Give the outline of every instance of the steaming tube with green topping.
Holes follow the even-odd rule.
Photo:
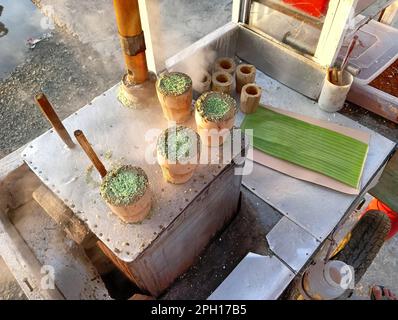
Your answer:
[[[103,181],[100,188],[100,192],[103,198],[109,203],[116,206],[128,206],[135,202],[144,195],[148,186],[148,178],[142,168],[124,165],[108,172]]]
[[[181,184],[187,182],[193,175],[199,161],[200,155],[200,137],[194,130],[183,126],[174,126],[164,130],[158,138],[157,149],[157,156],[158,162],[161,167],[163,175],[166,181],[176,184]]]
[[[195,107],[195,120],[197,125],[197,129],[203,143],[209,146],[218,146],[223,144],[230,135],[230,131],[234,125],[237,108],[236,102],[230,95],[223,93],[211,91],[202,94],[196,102]]]
[[[178,72],[164,73],[157,79],[156,87],[157,95],[165,117],[170,121],[174,121],[177,123],[182,123],[186,121],[191,117],[192,95],[192,79],[186,74]]]
[[[209,121],[216,122],[223,121],[231,119],[235,115],[237,111],[237,107],[236,102],[230,95],[222,93],[216,92],[206,92],[200,96],[195,105],[196,110],[204,120]]]
[[[193,158],[196,158],[199,150],[200,150],[200,139],[197,133],[193,130],[189,128],[182,126],[175,126],[166,129],[162,132],[158,139],[157,145],[158,151],[164,158],[170,161],[176,162],[177,161],[186,161]]]

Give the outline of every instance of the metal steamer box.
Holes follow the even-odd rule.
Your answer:
[[[152,208],[149,217],[140,223],[132,224],[125,223],[112,213],[100,195],[99,190],[101,179],[82,150],[78,145],[70,149],[66,147],[54,131],[50,130],[31,142],[22,153],[23,159],[36,174],[89,228],[98,237],[102,249],[140,288],[156,296],[169,286],[175,279],[190,267],[215,234],[223,228],[238,210],[238,206],[242,176],[234,171],[244,166],[245,140],[237,129],[225,144],[225,148],[213,148],[202,146],[201,154],[212,162],[201,161],[192,178],[187,183],[180,185],[171,184],[164,180],[160,166],[156,162],[156,140],[161,131],[169,125],[164,117],[157,101],[143,109],[130,109],[123,106],[117,98],[119,86],[116,85],[64,121],[64,125],[70,133],[78,129],[83,130],[95,150],[107,168],[122,164],[130,164],[143,168],[147,174],[152,192]],[[186,126],[195,128],[195,122],[192,115]]]

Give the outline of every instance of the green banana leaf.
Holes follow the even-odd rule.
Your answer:
[[[327,129],[278,113],[266,108],[259,107],[255,113],[246,116],[241,126],[242,129],[253,129],[253,147],[267,154],[287,161],[325,175],[353,187],[358,188],[369,145],[363,142],[337,132]]]

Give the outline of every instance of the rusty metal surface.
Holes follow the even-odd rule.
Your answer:
[[[131,262],[153,242],[168,226],[224,168],[225,164],[216,163],[209,165],[200,165],[190,181],[182,185],[175,185],[165,182],[160,168],[156,162],[146,163],[145,154],[153,154],[157,136],[167,123],[158,104],[149,105],[144,109],[134,110],[124,107],[117,99],[118,84],[63,121],[65,126],[70,133],[77,129],[82,130],[107,168],[120,163],[133,164],[142,167],[147,173],[153,193],[152,208],[149,218],[138,224],[125,224],[112,213],[100,196],[98,186],[100,182],[99,174],[90,168],[90,162],[78,145],[70,150],[64,146],[59,137],[51,130],[32,141],[22,153],[23,158],[29,166],[50,189],[71,208],[76,215],[87,224],[91,231],[123,261]],[[215,160],[224,158],[217,148],[210,148]],[[194,127],[194,119],[184,125]]]

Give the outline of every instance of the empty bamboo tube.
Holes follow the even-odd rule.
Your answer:
[[[236,92],[239,93],[241,92],[243,86],[246,84],[255,82],[256,70],[254,66],[249,64],[242,64],[237,67],[235,75],[236,77]]]
[[[233,85],[233,80],[232,76],[228,73],[224,71],[218,71],[212,74],[212,91],[220,92],[223,93],[230,94],[232,93]]]
[[[214,71],[223,71],[228,73],[232,75],[234,74],[236,68],[236,64],[232,58],[226,57],[221,57],[216,60],[214,66]]]
[[[241,93],[240,103],[240,107],[241,111],[247,114],[255,112],[260,102],[262,91],[261,87],[260,87],[253,83],[251,83],[243,86]]]
[[[210,91],[211,87],[212,78],[210,74],[206,71],[204,71],[202,76],[198,82],[196,84],[194,81],[194,88],[197,92],[201,94],[205,92]]]

